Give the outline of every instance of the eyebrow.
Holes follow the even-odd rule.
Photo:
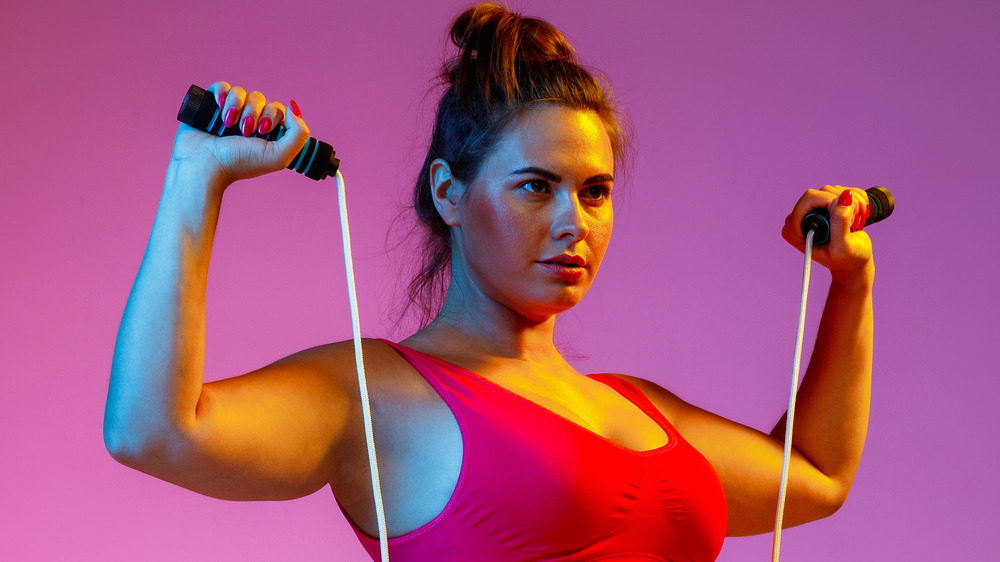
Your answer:
[[[534,174],[560,184],[562,180],[561,176],[543,168],[533,166],[529,166],[513,171],[511,175]],[[613,176],[609,174],[597,174],[586,179],[582,184],[587,185],[597,183],[610,182],[614,181]]]

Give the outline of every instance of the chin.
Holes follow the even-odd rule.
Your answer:
[[[561,295],[555,299],[531,303],[518,312],[527,319],[538,322],[542,322],[554,316],[567,311],[577,305],[583,298],[585,291],[579,294]]]

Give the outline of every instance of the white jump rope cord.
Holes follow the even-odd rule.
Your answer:
[[[377,464],[370,404],[364,367],[359,318],[346,203],[346,192],[343,177],[338,169],[335,176],[337,182],[346,272],[351,313],[356,363],[365,427],[368,454],[375,502],[382,562],[388,562],[388,542],[379,475]]]
[[[792,433],[796,396],[799,378],[807,299],[810,275],[811,258],[813,241],[815,230],[809,230],[806,235],[805,244],[804,268],[801,295],[798,325],[795,348],[792,380],[787,414],[780,488],[775,523],[772,548],[772,562],[778,562],[779,558],[781,534],[792,442]]]

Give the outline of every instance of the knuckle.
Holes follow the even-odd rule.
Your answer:
[[[264,111],[268,115],[276,118],[280,121],[284,115],[284,106],[277,102],[270,102],[265,106]]]

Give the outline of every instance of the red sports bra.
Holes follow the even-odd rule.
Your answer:
[[[587,375],[613,388],[657,422],[669,436],[667,445],[648,451],[635,451],[615,443],[466,369],[388,341],[434,388],[453,412],[463,437],[463,459],[456,488],[442,512],[429,523],[405,535],[389,539],[389,556],[393,562],[419,561],[636,560],[677,561],[714,561],[721,549],[726,529],[726,504],[722,486],[710,463],[679,435],[670,423],[634,385],[610,374]],[[351,524],[373,561],[380,557],[378,540]]]

